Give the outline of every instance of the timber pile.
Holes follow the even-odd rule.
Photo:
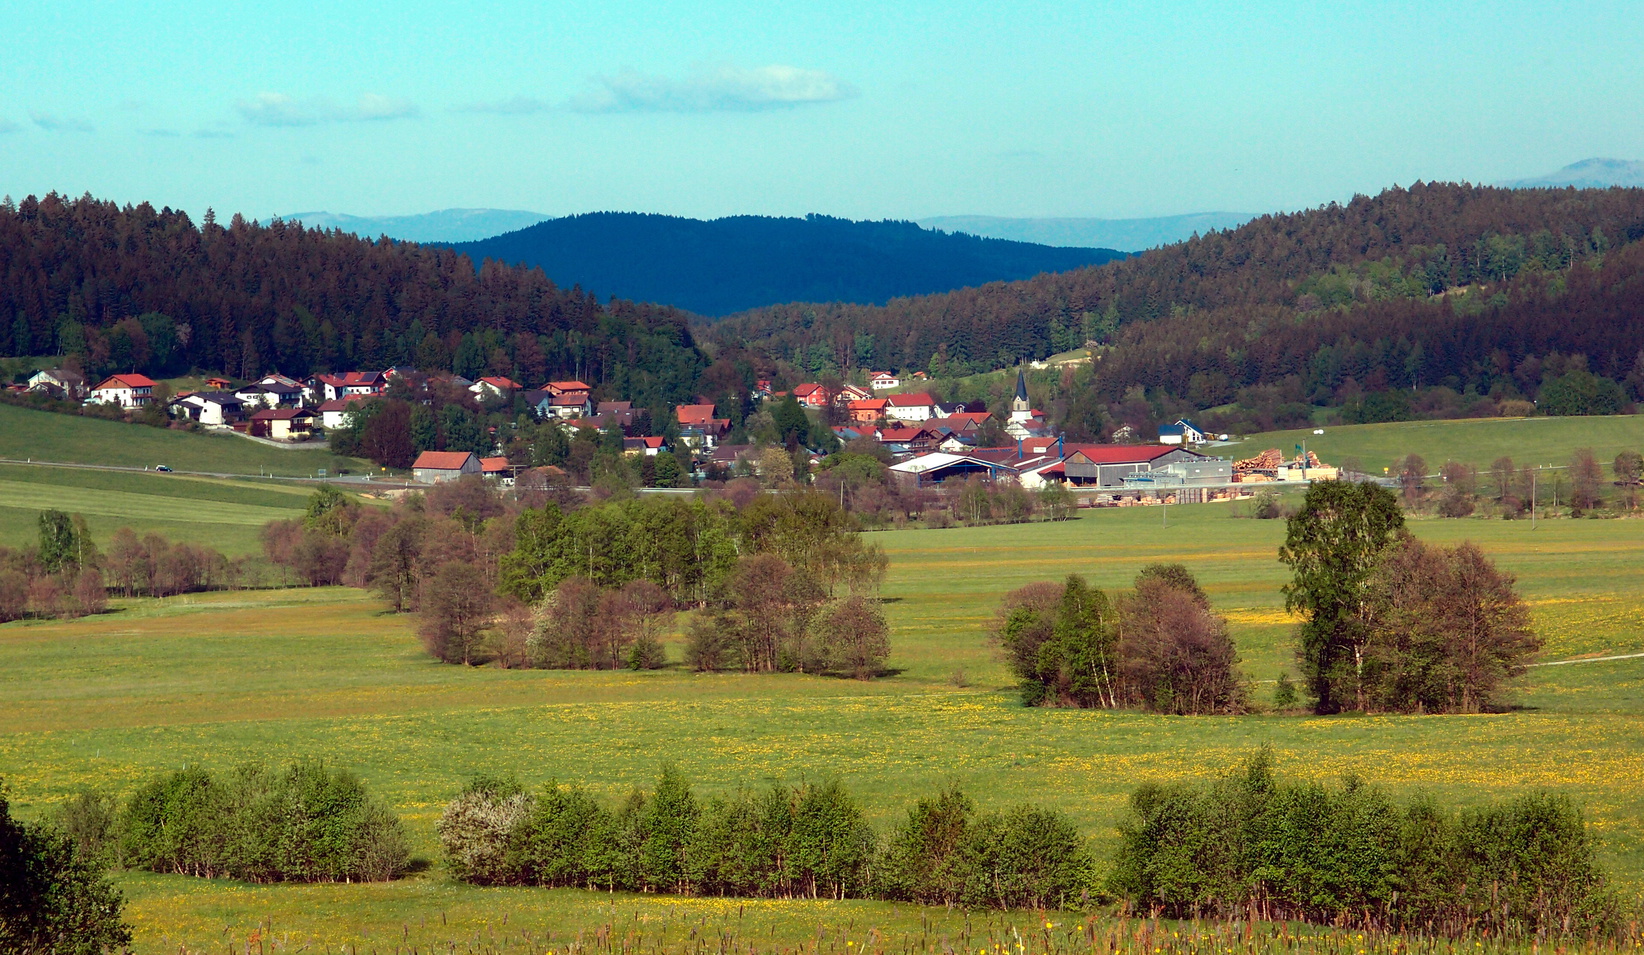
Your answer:
[[[1276,472],[1284,463],[1283,453],[1276,449],[1269,449],[1254,457],[1238,461],[1233,464],[1233,470],[1235,474],[1249,474],[1263,472]]]

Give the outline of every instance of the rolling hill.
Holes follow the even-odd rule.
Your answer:
[[[1197,234],[1237,227],[1254,218],[1254,214],[1230,212],[1206,212],[1162,217],[1117,219],[1085,218],[1013,218],[969,215],[936,217],[917,220],[924,228],[1055,246],[1107,248],[1140,251],[1186,240]]]
[[[909,222],[860,222],[814,215],[802,219],[743,216],[704,220],[633,213],[594,213],[551,220],[483,241],[451,245],[477,262],[487,259],[538,267],[562,285],[574,283],[597,294],[671,305],[711,318],[766,305],[796,301],[877,304],[899,297],[932,293],[1095,265],[1125,257],[1110,249],[1060,248],[927,230]]]

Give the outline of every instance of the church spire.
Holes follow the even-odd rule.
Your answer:
[[[1019,366],[1018,371],[1018,375],[1014,397],[1019,401],[1028,402],[1029,400],[1025,378],[1023,370]]]

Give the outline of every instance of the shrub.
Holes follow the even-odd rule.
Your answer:
[[[1525,935],[1597,934],[1617,928],[1617,908],[1596,863],[1580,812],[1562,797],[1540,794],[1455,814],[1423,798],[1401,806],[1378,789],[1350,777],[1340,788],[1275,779],[1270,753],[1262,752],[1238,771],[1205,784],[1147,784],[1134,791],[1129,817],[1120,825],[1121,844],[1106,886],[1134,909],[1178,917],[1249,915],[1458,934],[1487,928],[1492,934]]]
[[[517,781],[483,777],[470,783],[459,796],[447,805],[435,827],[453,877],[479,885],[514,884],[523,881],[525,825],[532,801]]]
[[[346,771],[329,769],[320,761],[299,761],[278,772],[256,763],[240,766],[221,780],[198,766],[154,779],[142,787],[129,799],[119,821],[121,856],[127,865],[152,871],[211,877],[231,877],[256,882],[324,882],[385,881],[404,871],[410,855],[400,821],[384,804],[369,797],[359,779]]]
[[[19,824],[11,818],[5,793],[0,792],[0,951],[57,955],[99,955],[108,950],[124,950],[133,940],[121,918],[124,901],[119,892],[103,878],[100,864],[77,849],[72,838],[48,826]]]

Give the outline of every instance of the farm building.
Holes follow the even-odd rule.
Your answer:
[[[1180,447],[1156,446],[1079,445],[1068,449],[1063,465],[1066,480],[1074,486],[1105,487],[1122,487],[1127,477],[1143,472],[1152,471],[1172,464],[1211,460],[1210,456]]]
[[[470,452],[455,452],[423,451],[413,464],[413,476],[415,481],[428,484],[441,483],[455,480],[467,474],[481,474],[483,469],[480,459]]]
[[[235,393],[220,392],[197,392],[175,399],[168,410],[174,416],[185,417],[207,426],[223,426],[240,419],[242,412],[242,403]]]
[[[1009,465],[970,455],[941,452],[932,452],[890,466],[889,471],[896,480],[903,483],[921,486],[939,485],[953,479],[964,480],[972,475],[980,475],[991,480],[996,480],[1014,475],[1014,469]]]

